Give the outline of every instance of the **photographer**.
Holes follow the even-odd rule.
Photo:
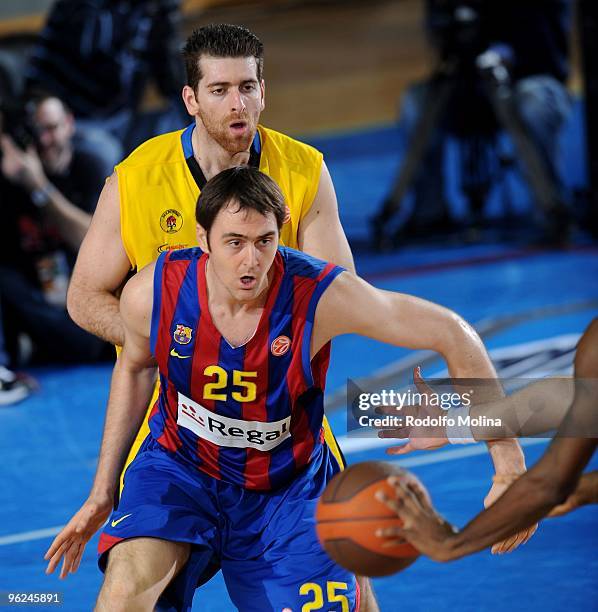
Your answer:
[[[62,101],[54,97],[45,97],[31,103],[31,130],[34,142],[17,144],[7,130],[20,134],[24,131],[13,125],[4,125],[0,137],[1,158],[0,196],[5,233],[0,252],[0,300],[4,333],[8,352],[13,363],[18,361],[18,335],[23,332],[31,338],[33,345],[33,356],[36,361],[78,362],[94,360],[102,356],[105,344],[78,328],[70,319],[65,308],[67,284],[77,252],[89,225],[96,202],[104,181],[103,162],[88,152],[79,151],[73,143],[75,127],[74,119]]]
[[[571,101],[565,86],[568,75],[570,4],[567,0],[534,0],[527,2],[466,0],[462,1],[426,0],[426,29],[439,61],[439,68],[431,77],[410,87],[403,98],[401,113],[401,126],[406,142],[419,137],[416,129],[428,97],[436,95],[434,87],[443,79],[450,79],[454,86],[444,112],[437,119],[422,161],[414,177],[414,211],[404,230],[416,233],[450,225],[444,178],[444,143],[448,132],[473,143],[478,136],[492,143],[500,123],[495,116],[481,69],[488,66],[499,67],[512,97],[513,110],[534,147],[543,172],[555,187],[555,203],[545,212],[544,224],[548,239],[556,241],[562,238],[567,215],[565,204],[568,198],[558,169],[558,141],[560,129],[570,115]],[[478,171],[484,162],[489,167],[488,174],[492,174],[492,160],[487,159],[488,152],[477,148],[462,164],[471,171],[468,164],[473,164]],[[477,197],[477,206],[483,206],[485,194]],[[472,217],[482,210],[469,210]]]

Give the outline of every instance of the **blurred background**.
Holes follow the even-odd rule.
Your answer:
[[[230,21],[248,26],[265,44],[266,107],[262,123],[320,147],[333,168],[338,158],[365,158],[365,169],[371,152],[376,152],[376,167],[355,173],[349,189],[335,182],[346,232],[354,246],[393,247],[433,230],[473,229],[464,237],[473,240],[489,218],[506,225],[509,238],[532,225],[507,222],[520,217],[538,217],[556,211],[542,226],[550,243],[564,242],[575,228],[596,231],[595,212],[590,205],[587,118],[583,103],[584,83],[584,71],[593,75],[591,2],[564,1],[505,3],[455,0],[291,1],[98,0],[81,2],[5,1],[0,8],[0,68],[6,104],[23,92],[47,91],[65,96],[81,126],[111,117],[111,129],[121,141],[106,156],[108,161],[117,160],[149,136],[176,128],[187,118],[164,114],[178,94],[183,77],[176,56],[179,45],[197,24]],[[512,99],[498,109],[490,91],[501,86],[490,65],[483,69],[475,63],[489,49],[509,72]],[[509,119],[508,104],[517,109],[538,152],[532,162]],[[547,75],[564,89],[538,88],[522,93],[517,89],[522,79]],[[534,123],[526,113],[538,115],[538,109],[520,99],[536,96],[547,115]],[[445,177],[425,181],[438,187],[423,187],[420,167]],[[426,99],[425,83],[448,80],[450,93],[435,85]],[[122,25],[110,32],[102,20],[102,12]],[[126,109],[132,113],[125,128],[113,115]],[[96,60],[96,90],[85,82]],[[110,43],[116,48],[111,66],[106,60]],[[81,23],[95,10],[97,23]],[[588,61],[582,62],[582,42],[586,45]],[[62,34],[71,42],[56,44]],[[46,29],[47,11],[55,4]]]
[[[451,307],[477,327],[501,376],[525,378],[570,374],[576,341],[598,310],[598,147],[597,3],[587,0],[393,0],[245,1],[233,0],[2,0],[0,7],[0,112],[2,120],[0,303],[4,339],[0,349],[0,589],[63,590],[66,610],[90,610],[101,581],[92,540],[79,572],[64,583],[43,574],[42,552],[87,494],[94,473],[111,370],[112,348],[76,328],[63,306],[69,275],[97,196],[111,168],[145,138],[189,124],[179,104],[183,78],[177,50],[194,27],[223,21],[248,26],[265,44],[266,108],[260,122],[322,149],[336,188],[341,219],[355,256],[358,273],[377,286],[421,296]],[[597,512],[586,508],[562,519],[547,521],[524,549],[498,559],[485,552],[444,567],[422,559],[402,574],[374,582],[382,610],[445,610],[598,609]],[[327,411],[349,462],[386,458],[384,441],[346,436],[345,392],[348,377],[365,389],[408,384],[413,365],[421,364],[426,376],[442,375],[445,366],[437,357],[349,337],[335,340],[328,383]],[[397,462],[416,471],[441,511],[460,526],[478,511],[491,479],[490,463],[481,445],[406,456]],[[218,575],[197,594],[195,610],[232,609]],[[67,199],[69,220],[44,216],[44,176]],[[546,440],[523,440],[528,464],[533,464],[547,444]]]
[[[423,2],[415,0],[370,3],[325,1],[313,2],[282,1],[182,0],[181,5],[181,36],[186,37],[192,29],[204,23],[232,21],[243,24],[256,33],[265,44],[268,93],[268,104],[262,120],[274,128],[297,136],[394,122],[396,118],[396,105],[401,92],[412,80],[423,77],[431,66],[423,29]],[[5,0],[0,7],[0,35],[5,38],[34,36],[44,25],[47,11],[53,4],[52,0],[25,1]],[[147,104],[155,104],[154,92],[148,92]]]

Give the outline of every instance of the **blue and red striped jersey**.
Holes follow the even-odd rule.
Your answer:
[[[284,485],[323,449],[323,397],[330,352],[329,343],[310,361],[310,345],[316,307],[325,290],[343,269],[285,247],[280,247],[273,262],[274,272],[261,318],[254,336],[242,346],[232,347],[216,328],[209,312],[205,270],[208,255],[197,248],[162,253],[156,262],[150,344],[159,368],[161,391],[149,419],[151,435],[165,448],[213,477],[254,490],[271,490]]]

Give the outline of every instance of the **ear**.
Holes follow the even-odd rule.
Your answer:
[[[261,95],[261,110],[262,112],[265,108],[265,82],[263,78],[260,83]]]
[[[196,116],[199,112],[199,107],[195,93],[193,89],[189,85],[184,85],[182,92],[182,98],[186,108],[189,115]]]
[[[206,231],[198,222],[196,225],[196,234],[199,246],[205,252],[209,252],[209,245]]]

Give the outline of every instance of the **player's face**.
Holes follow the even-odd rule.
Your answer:
[[[271,213],[265,216],[252,209],[238,210],[237,203],[232,203],[219,212],[210,230],[209,241],[210,265],[221,287],[238,302],[249,302],[257,299],[268,286],[268,274],[277,251],[279,234],[275,216]]]
[[[257,80],[257,64],[254,57],[238,58],[218,58],[204,55],[200,60],[202,77],[194,94],[196,105],[190,104],[187,96],[185,100],[189,113],[196,115],[210,137],[229,153],[233,154],[249,150],[254,137],[261,112],[264,108],[264,83]]]
[[[74,131],[74,121],[72,117],[65,109],[59,100],[50,97],[37,107],[33,120],[37,136],[37,144],[40,157],[45,167],[51,171],[59,171],[65,162],[65,156],[70,155],[72,139]]]

